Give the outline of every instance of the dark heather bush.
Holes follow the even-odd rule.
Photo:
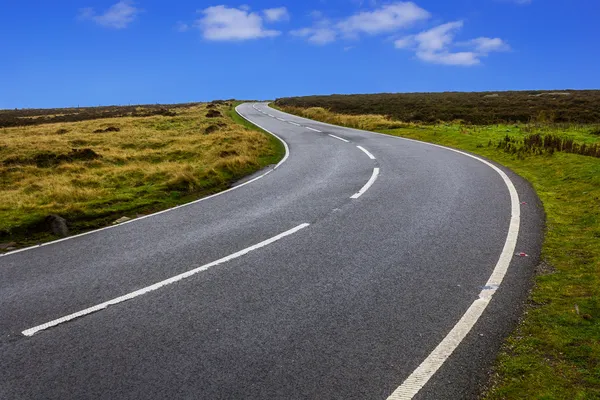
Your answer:
[[[576,123],[600,123],[600,90],[587,90],[577,91],[569,90],[567,91],[527,91],[493,92],[499,96],[490,97],[490,93],[461,93],[457,92],[435,93],[373,94],[294,97],[277,99],[276,104],[280,106],[309,107],[322,107],[333,112],[353,115],[366,114],[379,114],[388,116],[398,121],[430,123],[460,120],[468,124],[485,125],[503,123],[533,122]]]

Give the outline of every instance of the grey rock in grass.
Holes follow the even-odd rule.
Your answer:
[[[51,214],[44,219],[48,228],[53,234],[60,237],[64,237],[69,236],[69,232],[66,219],[63,218],[55,214]]]
[[[131,218],[126,217],[122,217],[117,220],[113,222],[113,225],[115,225],[123,223],[131,220]]]
[[[13,242],[8,242],[10,243],[0,243],[0,250],[9,250],[16,247],[17,243]]]

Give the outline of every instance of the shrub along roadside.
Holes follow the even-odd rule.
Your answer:
[[[380,115],[349,115],[333,113],[323,109],[304,109],[296,107],[278,107],[283,111],[325,122],[378,131],[384,133],[443,145],[476,153],[503,164],[532,183],[547,212],[547,230],[542,255],[546,272],[537,276],[523,320],[505,344],[496,364],[496,376],[491,390],[483,396],[487,399],[585,399],[600,398],[600,284],[600,158],[556,150],[549,141],[547,147],[534,140],[527,141],[528,136],[552,130],[562,144],[569,140],[596,146],[600,140],[590,129],[577,127],[560,132],[551,126],[509,125],[480,126],[476,127],[446,124],[434,126],[422,126],[394,121]],[[497,144],[506,143],[507,134],[517,151],[513,151]]]

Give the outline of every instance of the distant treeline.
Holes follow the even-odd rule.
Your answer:
[[[283,98],[277,99],[275,103],[280,106],[308,107],[322,107],[333,112],[356,115],[363,114],[381,114],[400,121],[428,123],[447,122],[460,120],[470,124],[480,125],[523,122],[564,123],[600,123],[600,90],[583,90],[579,91],[567,90],[565,91],[521,91],[499,92],[474,92],[470,93],[456,92],[435,93],[375,94],[315,96]]]
[[[200,103],[183,103],[166,105],[158,104],[146,105],[112,106],[41,109],[28,109],[0,110],[0,128],[37,125],[49,123],[75,122],[105,118],[125,117],[129,116],[136,117],[141,117],[157,115],[170,116],[175,116],[177,108],[186,108]],[[211,103],[218,104],[230,104],[233,100],[216,100]]]

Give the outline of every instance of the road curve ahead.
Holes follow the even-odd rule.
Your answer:
[[[225,193],[126,224],[0,257],[0,399],[387,399],[453,399],[478,397],[501,341],[517,320],[541,246],[542,209],[530,186],[509,171],[472,156],[433,145],[319,123],[280,112],[263,103],[239,105],[238,113],[282,139],[288,146],[288,156],[280,165]]]

